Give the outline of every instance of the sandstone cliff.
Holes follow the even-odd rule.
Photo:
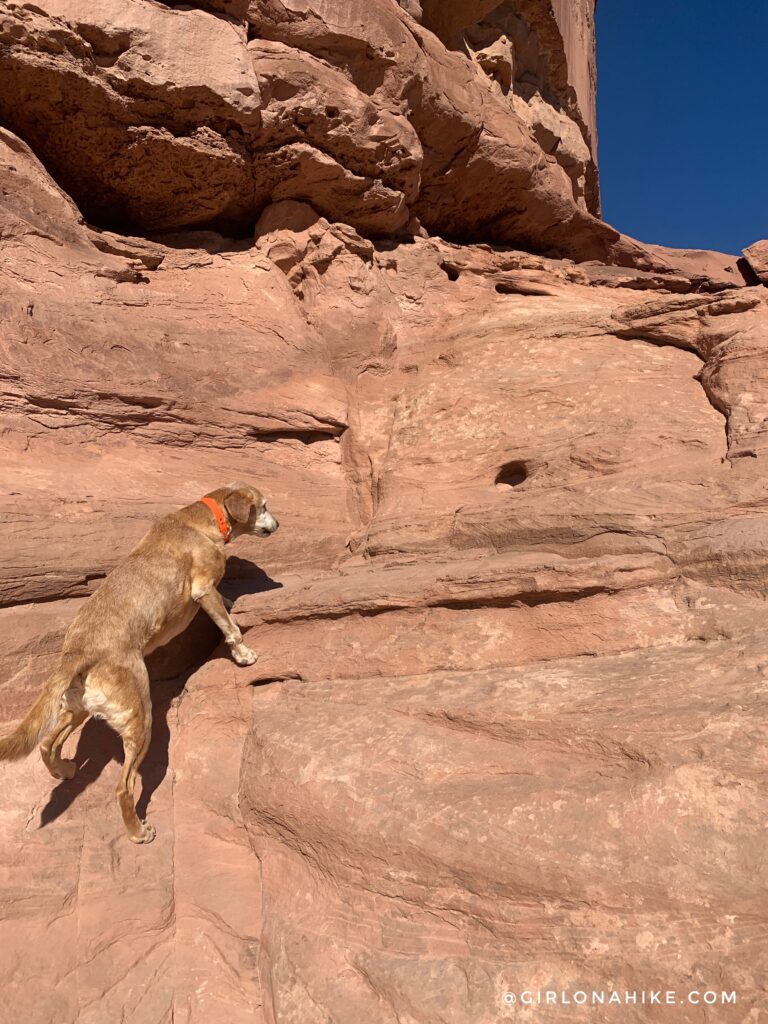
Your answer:
[[[546,0],[205,0],[184,6],[146,0],[0,2],[0,303],[3,387],[0,414],[0,712],[9,727],[30,704],[80,603],[156,517],[235,477],[256,482],[283,525],[273,539],[238,541],[226,585],[258,664],[236,668],[206,620],[153,659],[156,723],[139,804],[159,830],[151,847],[127,844],[113,802],[118,742],[95,720],[71,741],[80,773],[53,789],[40,761],[1,766],[3,1013],[24,1024],[378,1022],[480,1024],[525,1017],[503,994],[524,989],[737,990],[737,1005],[665,1007],[664,1021],[757,1021],[765,984],[765,634],[768,292],[764,245],[735,258],[641,246],[598,219],[592,1]],[[541,1008],[541,1020],[647,1021],[647,1008]]]

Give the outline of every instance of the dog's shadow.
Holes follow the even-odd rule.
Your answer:
[[[174,701],[181,696],[188,680],[211,655],[222,640],[220,631],[203,612],[199,612],[186,631],[147,658],[147,665],[152,683],[153,720],[150,747],[139,770],[141,792],[136,804],[138,816],[143,820],[146,816],[151,799],[165,778],[169,764],[170,729],[169,718]],[[93,784],[112,761],[123,764],[123,751],[121,739],[104,721],[91,718],[84,725],[79,735],[74,758],[77,768],[74,779],[58,782],[40,816],[40,828],[47,826],[63,814],[89,786]],[[239,596],[267,591],[282,586],[251,562],[232,556],[228,561],[228,571],[220,590],[234,601]]]

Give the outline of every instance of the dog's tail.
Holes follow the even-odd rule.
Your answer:
[[[42,692],[20,725],[9,735],[0,739],[0,760],[17,760],[27,756],[54,724],[61,710],[61,698],[82,667],[78,660],[65,657],[57,668],[48,678]]]

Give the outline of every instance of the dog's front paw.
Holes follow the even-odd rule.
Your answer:
[[[132,842],[139,844],[144,844],[152,842],[156,835],[156,830],[154,826],[145,821],[140,823],[141,825],[141,830],[135,834],[132,833],[128,835]]]
[[[240,644],[232,649],[232,656],[236,663],[241,666],[246,666],[254,664],[258,658],[257,654],[244,644]]]

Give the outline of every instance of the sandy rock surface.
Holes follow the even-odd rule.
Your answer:
[[[146,848],[127,843],[113,800],[121,746],[103,722],[92,720],[69,743],[80,771],[56,786],[38,759],[0,766],[0,977],[8,1020],[59,1024],[291,1024],[488,1024],[531,1016],[503,993],[542,990],[736,990],[736,1005],[665,1007],[665,1022],[754,1022],[766,1003],[766,693],[768,292],[727,255],[638,245],[597,220],[591,4],[371,2],[205,0],[197,3],[44,1],[0,4],[0,524],[0,718],[8,729],[27,711],[80,605],[157,517],[236,477],[255,482],[282,525],[274,538],[237,541],[224,585],[257,664],[238,669],[206,618],[153,657],[154,729],[139,805],[159,834]],[[541,1007],[545,1021],[649,1021],[647,1007]],[[759,278],[759,242],[745,256]]]

